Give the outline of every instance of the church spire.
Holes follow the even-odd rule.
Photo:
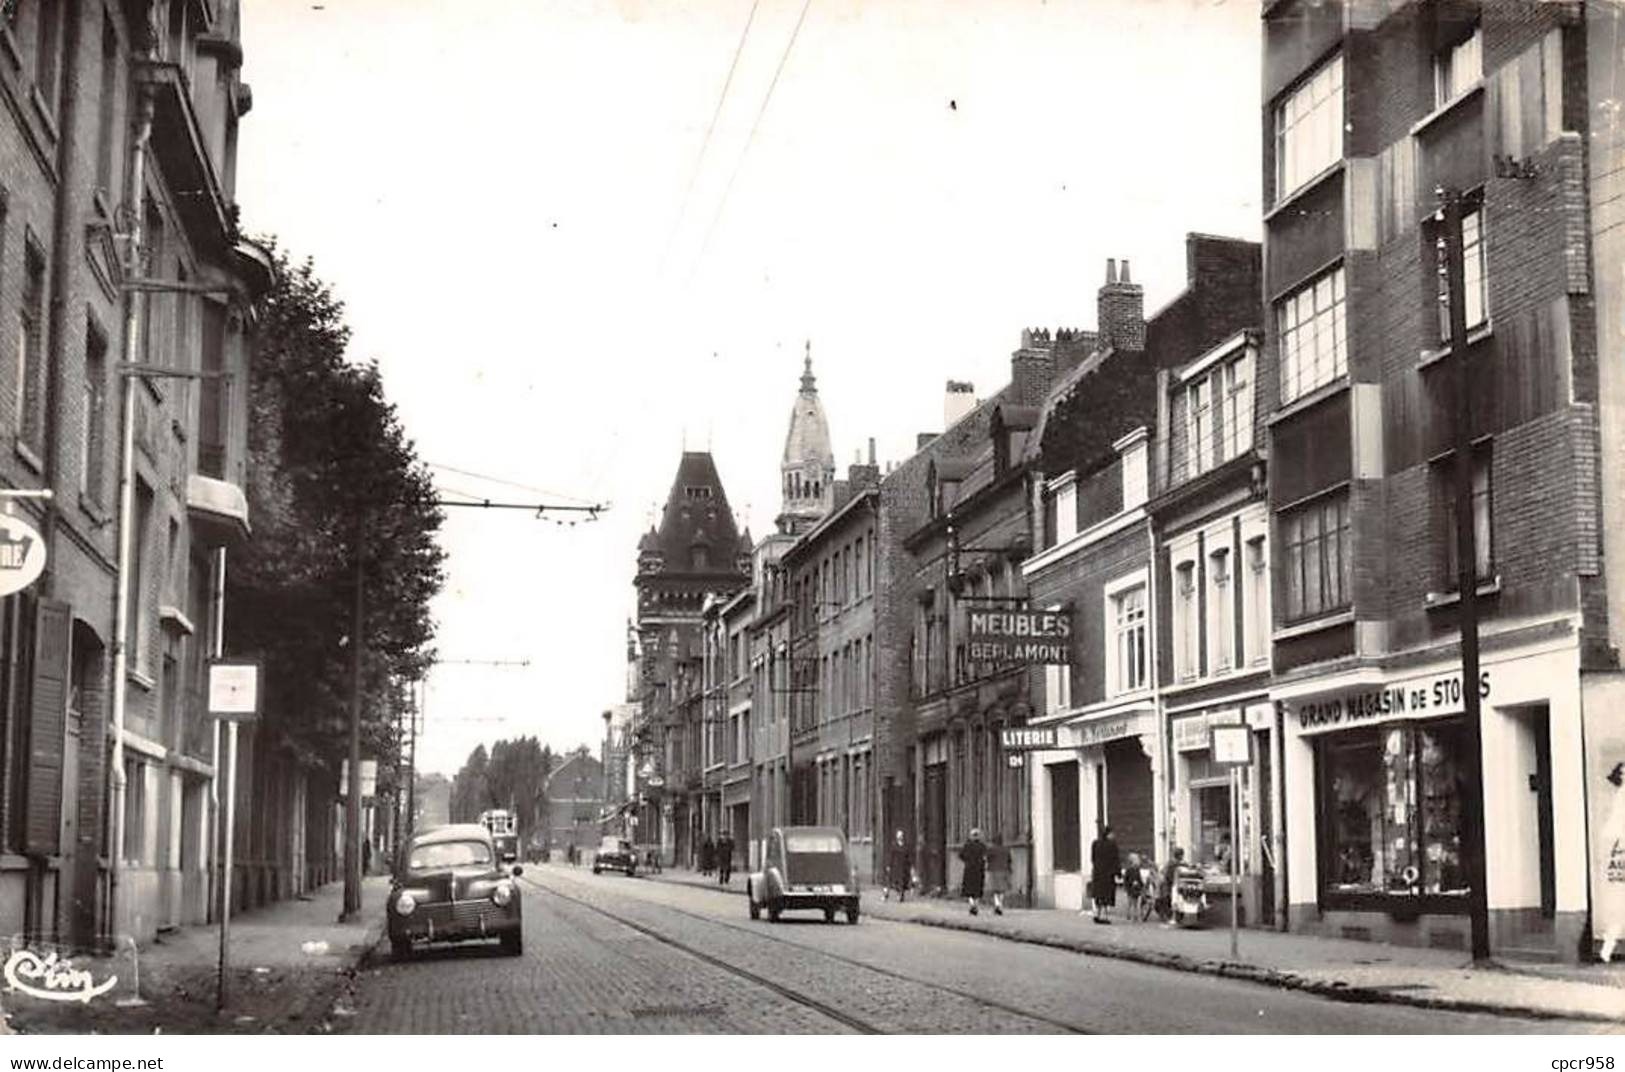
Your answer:
[[[778,520],[781,531],[798,534],[814,525],[832,507],[835,466],[827,420],[823,411],[811,365],[809,339],[805,345],[803,370],[800,380],[800,390],[794,401],[781,465],[782,505]]]
[[[801,378],[801,393],[805,395],[816,395],[816,380],[812,370],[812,366],[810,354],[810,338],[805,344],[804,368]]]

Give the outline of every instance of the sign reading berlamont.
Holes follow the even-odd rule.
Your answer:
[[[968,658],[974,662],[1004,662],[1069,665],[1072,660],[1070,639],[1072,631],[1071,615],[1062,611],[1002,610],[974,610],[969,613]]]

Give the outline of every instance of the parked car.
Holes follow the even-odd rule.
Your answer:
[[[789,827],[773,829],[767,839],[762,871],[751,873],[746,886],[750,917],[758,920],[765,909],[770,920],[776,922],[784,911],[823,910],[826,922],[833,922],[838,911],[844,911],[849,923],[856,924],[860,916],[858,884],[843,831],[834,827]]]
[[[594,874],[599,874],[603,870],[619,870],[630,876],[635,876],[638,864],[637,854],[631,842],[623,838],[612,836],[606,836],[601,839],[600,845],[594,856],[592,869]]]
[[[396,961],[410,958],[414,945],[497,938],[503,951],[513,956],[522,953],[522,899],[515,879],[523,872],[519,865],[504,866],[490,832],[479,824],[454,824],[413,836],[400,858],[387,899],[387,924],[392,953]]]

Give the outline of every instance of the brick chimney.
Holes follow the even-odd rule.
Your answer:
[[[1097,300],[1097,324],[1100,346],[1125,350],[1143,350],[1145,345],[1145,326],[1143,289],[1130,280],[1130,266],[1127,259],[1123,260],[1119,274],[1116,258],[1108,258],[1106,283],[1099,290]]]
[[[869,458],[867,464],[863,463],[861,452],[856,456],[848,471],[848,484],[854,496],[866,489],[878,486],[880,478],[880,470],[875,461],[875,440],[870,436],[869,443]]]
[[[1055,376],[1055,354],[1054,345],[1047,330],[1025,329],[1021,335],[1021,347],[1011,355],[1011,396],[1016,405],[1029,406],[1041,404]]]
[[[946,380],[944,404],[944,429],[948,428],[973,410],[977,404],[973,384],[967,381]]]

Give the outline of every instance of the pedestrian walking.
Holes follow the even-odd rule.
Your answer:
[[[701,875],[709,875],[713,869],[715,857],[715,845],[710,836],[706,835],[701,844],[699,854],[699,866]]]
[[[1152,871],[1142,860],[1138,853],[1130,852],[1127,856],[1123,872],[1123,885],[1128,916],[1131,921],[1142,922],[1147,918],[1150,908],[1148,900],[1152,877]]]
[[[731,880],[735,844],[731,833],[725,830],[721,834],[716,845],[719,884],[729,884]]]
[[[1011,857],[1009,849],[1004,845],[1002,834],[996,832],[987,850],[987,885],[995,914],[1002,916],[1004,911],[1004,895],[1009,892],[1011,883]]]
[[[987,856],[987,848],[982,839],[980,828],[973,828],[968,839],[961,849],[959,855],[963,863],[962,884],[962,895],[967,898],[970,915],[978,915],[979,904],[984,892],[984,879]]]
[[[1108,825],[1102,827],[1099,835],[1091,846],[1091,891],[1095,923],[1109,924],[1108,909],[1115,905],[1117,880],[1121,865],[1120,849],[1115,840],[1113,828]]]
[[[900,903],[905,900],[907,891],[911,884],[911,860],[903,830],[898,829],[895,833],[892,845],[888,848],[887,867],[887,881],[883,894],[883,900],[889,900],[891,892],[896,891]]]

